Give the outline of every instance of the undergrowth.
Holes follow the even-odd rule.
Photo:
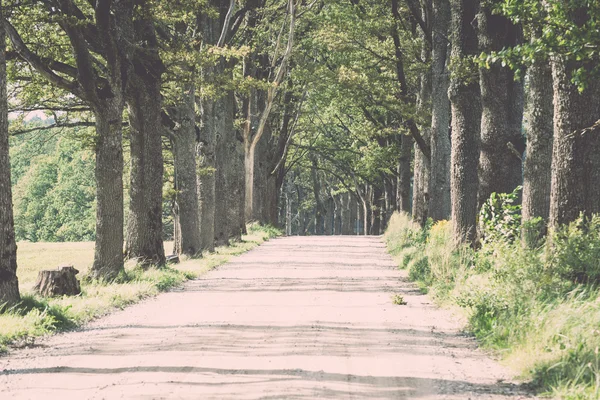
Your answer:
[[[67,297],[43,298],[30,292],[25,292],[19,304],[3,310],[0,314],[0,351],[5,351],[9,345],[16,347],[33,345],[36,337],[75,328],[96,318],[140,301],[177,286],[188,280],[193,279],[226,262],[232,257],[243,253],[274,237],[282,234],[276,228],[254,224],[248,227],[248,233],[241,242],[234,242],[230,246],[217,248],[214,253],[205,253],[202,258],[184,260],[179,264],[156,268],[144,269],[135,265],[128,265],[125,270],[114,282],[108,283],[81,279],[82,293],[77,296]],[[27,276],[19,276],[19,280],[30,284],[33,275],[46,266],[40,265],[35,268],[29,265],[27,269]],[[26,251],[35,251],[35,245],[28,245]],[[93,248],[89,247],[89,258],[93,259]],[[71,244],[65,244],[66,252]],[[28,253],[23,257],[31,257]]]
[[[451,222],[445,221],[429,224],[424,229],[412,222],[407,214],[394,214],[385,236],[390,253],[395,257],[400,267],[408,269],[409,276],[440,303],[455,305],[464,309],[468,317],[470,330],[485,347],[496,350],[526,379],[531,380],[542,392],[564,399],[600,399],[600,290],[600,217],[581,218],[549,235],[547,242],[531,232],[531,226],[527,227],[527,236],[536,240],[521,239],[520,229],[514,219],[515,211],[512,205],[503,209],[507,197],[496,198],[480,217],[482,235],[480,248],[476,251],[468,247],[458,248],[453,244]]]

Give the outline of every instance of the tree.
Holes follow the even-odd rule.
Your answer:
[[[451,0],[451,43],[452,47],[451,56],[451,81],[449,91],[449,96],[451,101],[452,123],[451,184],[452,219],[453,223],[453,237],[457,244],[473,244],[476,236],[477,200],[478,184],[477,169],[479,158],[479,135],[481,123],[481,114],[480,93],[476,67],[471,58],[477,54],[478,49],[477,36],[472,24],[477,14],[479,7],[479,0]]]
[[[523,223],[536,218],[542,218],[546,223],[549,217],[552,167],[553,119],[553,104],[552,75],[549,61],[545,56],[534,61],[528,70],[527,127],[527,144],[524,165],[524,174],[522,208],[522,219]]]
[[[97,186],[96,242],[94,261],[91,271],[92,276],[109,280],[115,278],[123,268],[123,162],[122,139],[122,116],[125,104],[126,58],[123,30],[131,26],[133,5],[130,1],[116,3],[102,0],[96,1],[96,7],[89,11],[92,16],[85,14],[72,0],[57,0],[56,4],[41,4],[48,13],[58,13],[58,28],[70,47],[73,59],[62,61],[45,59],[29,49],[15,28],[5,19],[4,26],[17,54],[49,82],[85,101],[93,111],[96,129],[96,166],[95,175]],[[101,68],[97,63],[96,52],[100,54],[105,63]]]
[[[431,145],[430,181],[429,202],[429,216],[435,221],[450,218],[451,209],[450,184],[450,158],[451,154],[450,131],[450,102],[448,98],[448,90],[450,78],[448,68],[448,37],[450,21],[450,5],[448,0],[433,0],[432,45],[432,64],[431,68],[432,80],[432,108],[430,141]]]
[[[596,185],[600,172],[600,161],[597,155],[600,142],[597,135],[600,112],[597,99],[600,90],[595,77],[600,71],[598,66],[600,42],[597,26],[600,21],[600,5],[593,1],[562,0],[551,2],[541,2],[529,0],[522,2],[505,1],[500,4],[499,11],[511,18],[520,21],[531,34],[531,41],[511,49],[507,49],[488,55],[488,59],[499,58],[517,70],[522,65],[534,64],[544,57],[550,57],[552,69],[554,101],[554,132],[549,223],[552,229],[575,220],[582,213],[588,216],[599,211],[600,204]]]
[[[161,86],[162,81],[161,77],[165,69],[158,51],[158,44],[151,10],[147,1],[138,1],[132,16],[131,28],[122,30],[126,33],[120,45],[126,47],[121,49],[126,55],[127,79],[125,89],[125,98],[127,102],[130,127],[130,148],[131,160],[130,183],[130,196],[125,253],[127,258],[136,259],[142,265],[164,265],[165,259],[162,233],[162,183],[163,171],[162,138],[163,129],[161,118],[162,105]]]
[[[12,196],[9,152],[8,129],[8,110],[7,87],[6,56],[6,32],[3,24],[0,24],[0,168],[1,172],[0,177],[0,303],[12,305],[20,300],[17,272],[17,260],[12,203]],[[3,20],[4,6],[0,0],[0,21]]]
[[[522,181],[522,156],[524,149],[524,139],[522,133],[523,101],[523,82],[515,79],[513,70],[498,60],[480,68],[481,102],[482,106],[480,155],[479,164],[479,207],[490,197],[491,193],[511,193]],[[477,17],[477,30],[480,49],[485,52],[497,51],[515,46],[521,42],[521,27],[506,17],[495,13],[493,8],[498,1],[483,2]]]
[[[266,75],[268,82],[268,86],[264,94],[260,95],[255,91],[251,91],[244,104],[245,116],[245,122],[242,135],[244,140],[245,162],[245,210],[246,220],[261,220],[260,216],[256,215],[254,209],[254,201],[256,149],[267,128],[269,118],[275,98],[287,72],[289,60],[293,49],[296,18],[296,5],[294,0],[288,0],[287,11],[290,18],[287,39],[287,44],[281,55],[278,54],[280,35],[278,37],[271,63],[267,63],[263,56],[262,70],[252,58],[245,61],[250,63],[244,68],[252,74]],[[251,17],[249,25],[252,30],[258,24],[256,17]],[[266,69],[274,71],[273,77],[267,73]],[[262,180],[267,179],[263,176]]]

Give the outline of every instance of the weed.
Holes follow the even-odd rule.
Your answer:
[[[392,300],[393,304],[398,305],[407,305],[407,302],[405,301],[403,296],[399,294],[396,294],[392,296]]]

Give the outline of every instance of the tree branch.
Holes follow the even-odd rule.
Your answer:
[[[55,123],[50,125],[34,127],[35,128],[30,128],[19,130],[14,131],[9,134],[12,136],[16,136],[33,132],[53,129],[60,128],[86,127],[96,126],[94,122],[81,121],[76,122],[66,123]]]
[[[18,56],[28,63],[46,79],[57,86],[72,93],[77,96],[81,96],[81,92],[77,83],[64,78],[58,75],[36,54],[31,51],[23,41],[21,37],[14,27],[4,18],[2,21],[5,27],[6,32],[15,50],[20,55]]]

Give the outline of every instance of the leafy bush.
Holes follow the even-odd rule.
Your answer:
[[[588,219],[581,215],[577,220],[566,226],[559,229],[553,234],[549,251],[549,266],[553,272],[564,278],[576,283],[600,283],[600,216],[594,216]]]
[[[521,219],[521,207],[518,203],[519,193],[522,188],[520,185],[511,193],[492,193],[489,199],[482,206],[479,216],[480,230],[482,234],[482,242],[507,241],[511,242],[520,237]]]

